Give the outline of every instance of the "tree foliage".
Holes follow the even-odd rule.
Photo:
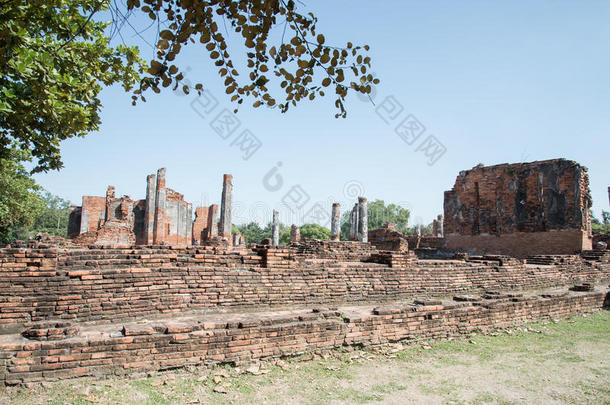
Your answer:
[[[158,94],[163,87],[181,88],[186,94],[192,90],[183,83],[184,74],[178,64],[178,55],[188,44],[195,43],[210,57],[232,101],[240,105],[248,98],[253,100],[253,106],[277,107],[282,113],[304,100],[313,100],[327,92],[335,94],[338,116],[346,117],[344,102],[349,90],[368,95],[378,80],[370,73],[371,59],[366,54],[368,45],[358,46],[349,42],[343,47],[328,46],[325,36],[316,30],[317,18],[311,13],[298,12],[295,1],[273,0],[127,0],[123,2],[106,0],[48,0],[42,1],[4,0],[0,9],[0,157],[8,158],[10,149],[16,147],[29,152],[37,161],[34,172],[62,168],[60,142],[73,137],[81,137],[99,128],[101,103],[98,96],[104,85],[120,84],[128,91],[134,88],[133,103],[144,100],[148,89]],[[137,47],[124,45],[112,46],[107,32],[110,22],[98,21],[107,10],[113,17],[112,33],[120,32],[138,12],[148,15],[157,26],[154,40],[156,52],[151,61],[142,61]],[[205,88],[201,81],[193,87],[200,93]],[[228,46],[237,42],[240,48],[236,51]]]
[[[5,159],[11,155],[11,149],[16,148],[30,152],[37,161],[34,172],[61,168],[60,142],[71,137],[83,136],[99,128],[101,103],[98,96],[103,87],[120,82],[127,91],[139,81],[140,60],[136,48],[130,48],[123,45],[112,47],[104,30],[109,24],[95,21],[92,15],[108,8],[109,2],[97,0],[50,0],[40,1],[6,0],[0,8],[0,151],[0,157]]]
[[[610,212],[606,211],[602,211],[602,217],[601,222],[598,218],[592,217],[592,231],[595,233],[610,233]]]
[[[43,191],[41,196],[45,204],[44,208],[36,218],[28,236],[34,236],[39,233],[44,232],[56,236],[67,237],[69,214],[69,210],[70,202],[58,196],[52,194],[47,191]]]
[[[301,226],[300,231],[301,238],[308,238],[322,240],[330,240],[330,229],[329,229],[318,224],[313,223],[309,223]]]
[[[20,162],[28,159],[28,156],[22,151],[12,149],[7,151],[7,157],[0,157],[0,241],[9,242],[16,238],[15,231],[24,227],[28,227],[33,225],[36,218],[42,211],[44,207],[44,202],[37,192],[41,189],[31,177]]]
[[[154,21],[167,20],[167,29],[160,30],[156,43],[157,53],[149,68],[140,88],[135,93],[134,104],[138,97],[144,101],[143,92],[148,89],[159,92],[161,87],[182,87],[187,94],[190,88],[181,84],[184,75],[174,61],[184,47],[191,43],[201,43],[214,63],[232,101],[241,104],[248,97],[254,99],[253,106],[278,107],[282,113],[304,100],[313,100],[318,96],[324,96],[326,91],[335,92],[336,116],[346,117],[344,102],[349,90],[364,94],[372,93],[371,87],[380,81],[370,73],[371,59],[366,55],[369,45],[360,46],[347,42],[344,47],[337,47],[327,44],[325,36],[316,30],[317,19],[313,13],[300,13],[294,0],[252,0],[248,1],[216,0],[207,1],[195,0],[170,1],[164,0],[127,0],[129,10],[138,9],[146,13]],[[229,43],[229,30],[234,32],[236,40],[243,46],[241,53],[245,53],[246,59],[245,66],[238,66],[233,58]],[[271,88],[274,83],[279,84],[285,94],[281,96],[272,93]],[[278,30],[277,43],[273,43],[272,34],[275,27],[282,30],[281,37]],[[204,85],[199,83],[194,87],[200,92]]]
[[[272,237],[272,226],[269,222],[263,229],[255,222],[251,222],[246,224],[235,226],[238,230],[244,237],[246,244],[255,244],[260,243],[263,239]],[[280,235],[284,235],[283,234],[287,228],[284,224],[280,223],[279,226]]]
[[[397,231],[404,233],[408,233],[408,224],[410,216],[410,211],[407,209],[392,203],[387,204],[386,206],[384,200],[375,200],[368,203],[368,229],[371,230],[380,228],[388,222],[391,222],[395,227]],[[349,219],[351,210],[343,213],[341,220],[341,236],[343,240],[347,240],[349,237],[349,232],[350,224]]]
[[[271,233],[267,236],[265,232],[256,222],[251,222],[246,224],[241,225],[237,225],[237,228],[244,238],[246,244],[258,243],[266,237],[271,237]]]
[[[299,227],[300,233],[301,238],[307,238],[321,240],[330,240],[330,229],[324,227],[320,225],[313,223],[309,223],[303,225]],[[281,230],[280,235],[280,244],[290,244],[291,227],[286,227]]]

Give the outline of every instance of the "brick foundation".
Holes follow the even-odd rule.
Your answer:
[[[234,315],[220,318],[202,315],[195,315],[170,322],[154,321],[137,324],[99,326],[82,330],[79,335],[65,340],[42,342],[28,340],[18,335],[0,335],[0,383],[11,385],[84,376],[122,375],[138,371],[160,370],[190,365],[217,363],[240,363],[268,357],[288,356],[346,345],[367,345],[418,339],[445,338],[475,331],[507,327],[541,319],[559,318],[600,309],[608,299],[607,291],[589,292],[557,292],[535,296],[488,294],[487,299],[469,298],[475,302],[453,302],[415,301],[421,305],[399,303],[383,307],[353,307],[334,310],[308,310]]]
[[[585,232],[578,230],[559,230],[544,232],[520,232],[498,235],[466,235],[452,234],[446,235],[446,248],[477,254],[486,254],[490,252],[524,258],[528,256],[539,254],[556,254],[560,252],[567,254],[576,254],[584,250],[592,250],[592,240]]]
[[[325,255],[320,249],[316,256],[299,252],[300,248],[258,246],[252,250],[205,247],[184,249],[154,248],[104,249],[0,249],[0,331],[16,331],[32,322],[54,319],[72,320],[82,322],[138,318],[199,308],[216,311],[232,308],[254,308],[331,303],[335,304],[384,301],[412,297],[422,293],[432,296],[439,296],[492,289],[537,289],[586,282],[598,283],[610,279],[610,251],[601,251],[592,256],[567,256],[540,258],[528,265],[518,260],[506,260],[495,257],[464,260],[417,260],[409,253],[368,251],[365,255],[364,245],[358,242],[340,242],[353,245],[353,250],[336,248],[331,245]]]
[[[505,256],[462,256],[462,260],[417,259],[411,251],[382,251],[367,243],[306,240],[287,246],[258,245],[250,249],[225,245],[193,247],[152,246],[124,248],[65,248],[49,247],[0,249],[0,381],[9,384],[86,375],[122,374],[135,370],[161,369],[205,362],[236,362],[271,356],[288,355],[346,344],[372,344],[394,340],[447,336],[478,328],[494,327],[551,316],[563,316],[602,307],[606,292],[572,292],[550,298],[492,295],[478,303],[440,304],[436,301],[421,301],[419,307],[403,303],[416,297],[440,298],[458,294],[477,294],[487,290],[524,291],[585,283],[598,285],[610,282],[610,250],[594,250],[575,255],[531,257],[528,262]],[[331,307],[347,305],[343,319],[337,311],[311,311],[312,306]]]

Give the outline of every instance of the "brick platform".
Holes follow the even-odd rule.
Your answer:
[[[458,256],[462,259],[417,259],[411,251],[382,251],[370,244],[359,242],[307,242],[278,247],[259,245],[250,249],[221,246],[190,247],[152,246],[124,248],[36,248],[0,249],[0,384],[16,384],[88,375],[126,374],[133,371],[156,370],[199,363],[244,362],[265,357],[291,355],[348,344],[375,344],[407,339],[447,337],[480,328],[485,329],[551,317],[560,317],[601,308],[608,302],[606,287],[591,291],[592,285],[607,286],[610,279],[610,250],[587,251],[579,255],[537,255],[525,261],[505,256]],[[524,297],[521,292],[554,288],[563,292]],[[473,296],[488,291],[513,291],[509,294],[489,293],[478,298]],[[581,285],[568,293],[567,286]]]
[[[475,293],[491,289],[517,290],[538,289],[586,282],[599,283],[610,281],[610,251],[594,256],[555,256],[535,257],[534,264],[499,256],[478,257],[465,260],[416,260],[407,252],[403,255],[397,252],[375,253],[372,249],[363,257],[361,253],[333,251],[333,259],[319,259],[311,255],[300,255],[297,248],[272,248],[259,246],[252,250],[230,250],[212,247],[184,249],[157,248],[103,249],[0,249],[0,332],[19,332],[32,322],[51,320],[67,320],[83,322],[132,319],[204,308],[209,311],[252,308],[295,307],[313,304],[338,304],[388,301],[414,297],[422,294],[439,297],[462,293]]]
[[[78,336],[57,341],[42,342],[29,340],[17,334],[0,336],[0,383],[11,385],[92,375],[96,376],[128,374],[137,371],[161,370],[189,365],[220,363],[241,363],[268,357],[291,356],[322,349],[329,349],[345,345],[365,345],[433,338],[444,338],[474,331],[508,327],[539,319],[558,318],[599,309],[610,303],[610,295],[606,289],[588,292],[553,291],[533,296],[491,293],[481,297],[455,297],[455,301],[419,300],[414,303],[396,302],[389,306],[357,306],[332,309],[316,309],[219,315],[193,314],[168,321],[152,320],[122,325],[114,324],[99,325],[83,328]]]

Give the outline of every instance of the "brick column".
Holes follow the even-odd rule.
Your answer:
[[[295,243],[299,242],[301,238],[300,235],[300,228],[297,226],[293,224],[291,227],[291,231],[290,236],[291,243]]]
[[[145,211],[145,245],[152,245],[154,236],[155,211],[156,191],[156,177],[153,173],[147,176],[146,202]]]
[[[231,214],[232,202],[233,180],[232,175],[228,174],[224,174],[223,181],[223,186],[221,202],[220,219],[220,223],[219,236],[231,240],[231,220],[232,222]]]
[[[436,236],[443,237],[444,237],[443,217],[443,216],[444,215],[439,215],[437,216],[438,226],[438,235]]]
[[[331,241],[340,241],[340,231],[341,233],[340,224],[340,203],[332,203],[331,224]]]
[[[165,218],[166,188],[165,189],[166,183],[166,168],[160,168],[157,173],[155,208],[154,229],[153,244],[159,244],[165,240],[166,231],[165,226],[166,218]]]
[[[89,215],[88,208],[86,205],[86,201],[85,197],[82,198],[81,211],[81,217],[80,228],[79,233],[82,234],[88,232],[89,228]]]
[[[279,244],[279,212],[275,210],[273,210],[272,225],[272,246],[278,246]]]
[[[354,241],[358,240],[358,233],[359,211],[359,207],[357,202],[352,209],[350,215],[350,225],[349,240]]]
[[[111,209],[110,205],[111,201],[115,198],[115,187],[110,185],[107,188],[105,203],[105,221],[109,221],[112,217],[110,210]]]
[[[359,214],[358,221],[358,240],[362,242],[368,242],[368,214],[367,199],[364,197],[358,197],[358,210]]]
[[[218,212],[218,205],[214,204],[209,207],[208,211],[208,215],[207,220],[208,218],[207,233],[207,240],[209,240],[217,236],[218,236],[218,222],[217,218]]]

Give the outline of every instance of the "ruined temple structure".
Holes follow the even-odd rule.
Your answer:
[[[587,169],[575,162],[563,159],[555,159],[528,163],[504,164],[485,167],[480,165],[459,174],[452,189],[444,193],[444,220],[443,225],[447,248],[483,254],[487,253],[504,254],[519,257],[540,254],[571,254],[592,248],[590,208],[591,202]]]
[[[166,186],[166,168],[158,169],[157,175],[152,174],[147,177],[146,199],[134,201],[127,195],[116,199],[114,186],[109,186],[105,197],[91,196],[83,196],[81,207],[71,207],[68,229],[68,235],[76,242],[82,244],[105,245],[121,245],[126,246],[148,244],[192,244],[192,205],[183,199],[183,195],[171,189]]]
[[[603,242],[590,251],[590,201],[586,168],[565,159],[478,168],[460,173],[453,189],[445,194],[444,218],[438,217],[433,235],[404,235],[389,222],[379,229],[369,229],[367,201],[361,196],[350,213],[350,241],[340,241],[340,204],[332,204],[332,240],[301,239],[297,226],[291,226],[291,244],[279,246],[279,216],[275,212],[273,239],[245,247],[240,234],[230,235],[233,178],[225,174],[221,204],[196,208],[193,222],[190,203],[165,186],[165,169],[148,177],[147,199],[134,201],[127,197],[116,198],[114,188],[109,187],[105,197],[83,197],[83,205],[73,209],[69,228],[76,244],[57,244],[50,238],[0,248],[0,385],[32,384],[82,376],[100,377],[212,364],[247,364],[253,361],[325,351],[344,346],[359,346],[438,339],[520,325],[534,320],[563,318],[610,307],[610,251]]]
[[[194,221],[192,204],[184,201],[184,195],[166,187],[166,168],[160,168],[157,173],[147,176],[146,199],[135,201],[128,196],[116,198],[114,186],[109,186],[105,197],[91,196],[83,196],[81,207],[71,206],[68,235],[75,243],[83,245],[112,246],[155,245],[200,245],[208,243],[222,243],[243,246],[243,237],[234,238],[231,234],[231,205],[233,185],[232,175],[224,174],[220,215],[218,219],[218,204],[213,204],[208,207],[196,207]]]

